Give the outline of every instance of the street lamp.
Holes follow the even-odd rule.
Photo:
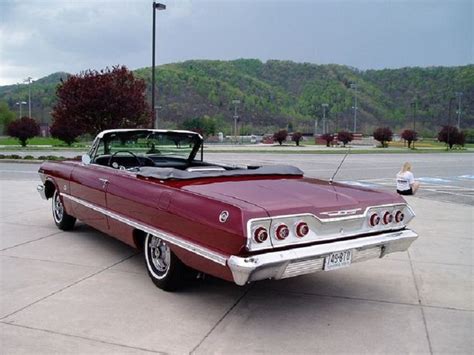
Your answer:
[[[29,77],[24,80],[25,83],[28,83],[28,90],[29,92],[28,97],[29,115],[30,119],[32,117],[31,112],[31,87],[32,77]]]
[[[461,101],[463,94],[463,92],[457,92],[455,93],[458,99],[458,110],[456,112],[458,116],[457,127],[459,131],[460,129],[461,113],[462,113],[461,106]]]
[[[25,101],[19,101],[21,102],[16,102],[16,105],[19,106],[19,118],[23,117],[22,116],[22,105],[26,105],[28,103]]]
[[[353,133],[356,133],[357,127],[357,108],[358,110],[357,103],[357,88],[358,88],[357,84],[352,84],[351,83],[350,88],[354,90],[354,106],[352,107],[354,111],[354,120]]]
[[[156,11],[154,10],[164,10],[166,9],[166,5],[159,3],[153,2],[152,6],[153,12],[153,21],[152,42],[152,104],[151,106],[153,110],[153,118],[155,117],[154,112],[155,114],[155,46],[156,24]],[[155,124],[157,123],[155,120]]]
[[[239,103],[240,105],[240,100],[233,100],[232,102],[234,105],[234,117],[233,115],[234,121],[234,137],[236,143],[237,141],[237,121],[239,116],[238,115],[237,110]]]
[[[323,108],[323,134],[327,133],[326,120],[326,115],[325,117],[326,109],[329,105],[326,103],[325,103],[321,105]]]

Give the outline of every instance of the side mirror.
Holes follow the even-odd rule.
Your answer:
[[[91,163],[91,158],[88,154],[84,154],[81,159],[83,164],[88,165]]]

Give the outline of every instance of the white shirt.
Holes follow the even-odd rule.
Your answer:
[[[405,191],[410,189],[412,184],[415,182],[414,176],[412,172],[408,171],[404,172],[399,172],[396,176],[396,182],[397,190],[401,191]]]

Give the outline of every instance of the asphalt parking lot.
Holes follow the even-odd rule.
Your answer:
[[[265,281],[242,287],[212,278],[194,281],[185,291],[166,293],[156,288],[147,277],[141,254],[121,243],[80,223],[74,231],[63,232],[56,229],[51,216],[50,203],[40,199],[36,191],[38,180],[34,172],[39,165],[0,164],[0,232],[0,300],[0,330],[1,352],[5,354],[100,353],[249,353],[473,353],[474,306],[473,249],[472,154],[438,155],[431,160],[423,155],[409,156],[414,163],[416,176],[442,180],[425,181],[425,192],[407,199],[418,215],[410,226],[421,235],[408,252],[389,255],[382,259],[353,265],[349,268],[278,281]],[[340,173],[339,180],[390,189],[389,180],[405,157],[373,155],[354,157]],[[273,163],[281,161],[300,166],[312,176],[330,177],[339,158],[321,156],[310,162],[299,156],[214,154],[212,160]],[[464,190],[448,194],[434,188],[426,195],[426,189],[430,186],[457,186]]]

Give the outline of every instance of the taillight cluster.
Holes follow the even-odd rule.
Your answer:
[[[404,213],[400,210],[398,210],[393,212],[387,211],[380,213],[375,212],[369,215],[369,224],[372,228],[380,224],[387,225],[393,223],[401,223],[404,219],[405,218]]]
[[[274,233],[274,238],[281,241],[286,239],[290,234],[290,228],[286,224],[282,223],[275,228]],[[269,234],[266,228],[261,226],[254,230],[253,239],[258,243],[262,243],[268,239]],[[294,233],[298,238],[302,238],[309,234],[310,229],[306,222],[298,222],[294,228]]]

